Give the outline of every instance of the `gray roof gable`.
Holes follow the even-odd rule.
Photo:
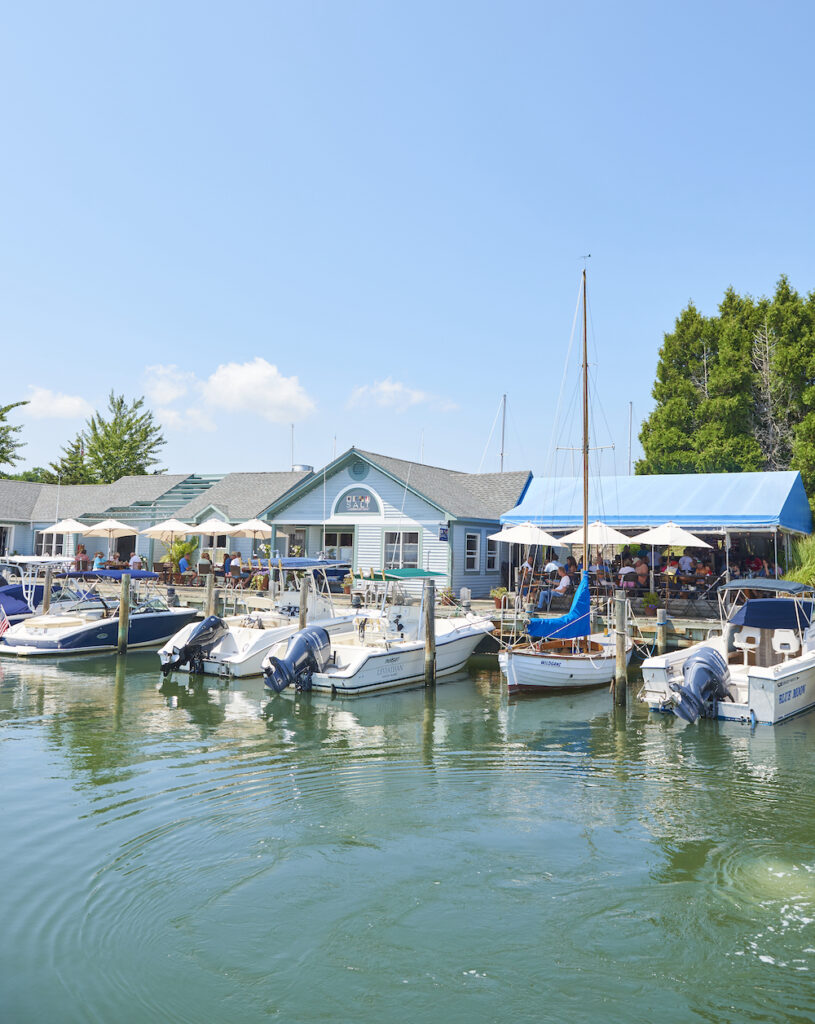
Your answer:
[[[53,522],[57,514],[60,519],[102,514],[109,509],[126,507],[136,502],[148,502],[156,500],[178,483],[186,479],[189,474],[155,474],[149,475],[124,477],[110,484],[59,485],[43,484],[31,517],[34,522]]]
[[[43,486],[41,483],[0,479],[0,519],[15,522],[31,522],[33,511]]]
[[[261,472],[255,473],[240,472],[228,474],[198,497],[178,510],[177,517],[183,521],[194,519],[210,508],[216,509],[232,522],[236,523],[257,517],[271,505],[282,497],[294,486],[313,474],[306,472]]]
[[[480,474],[466,473],[389,457],[357,449],[351,449],[365,458],[457,518],[470,519],[498,520],[505,511],[518,503],[531,477],[531,471]]]

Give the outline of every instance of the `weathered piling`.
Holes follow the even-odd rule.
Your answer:
[[[300,592],[299,623],[299,629],[301,630],[305,628],[307,620],[307,612],[309,585],[309,577],[308,573],[304,573],[301,581]]]
[[[130,582],[131,578],[129,573],[122,573],[119,609],[118,642],[117,649],[120,654],[126,653],[127,645],[130,615]]]
[[[436,653],[435,630],[435,584],[433,579],[426,579],[424,586],[424,598],[423,602],[424,622],[425,654],[425,685],[434,685],[436,680]]]
[[[616,590],[615,595],[615,627],[616,649],[616,664],[614,686],[614,704],[619,705],[624,705],[626,701],[627,673],[626,656],[627,622],[627,605],[625,595],[622,590]]]
[[[52,583],[52,576],[53,570],[50,565],[45,568],[44,586],[42,604],[42,614],[48,614],[50,610]]]
[[[214,574],[210,573],[206,578],[206,587],[204,613],[205,618],[215,615],[215,579]]]
[[[658,654],[662,655],[667,652],[667,609],[663,608],[658,608],[656,614],[656,628],[657,650]]]

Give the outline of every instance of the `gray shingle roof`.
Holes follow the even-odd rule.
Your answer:
[[[219,510],[230,521],[235,523],[255,518],[290,489],[311,474],[307,472],[268,472],[250,473],[238,472],[228,474],[202,494],[179,509],[175,515],[184,522],[197,517],[211,506]]]
[[[188,474],[157,474],[124,477],[110,484],[65,485],[59,487],[59,519],[104,513],[108,509],[126,507],[138,501],[147,502],[154,501],[174,486],[187,478]],[[34,521],[53,521],[56,511],[58,485],[43,484],[32,517]]]
[[[32,514],[43,485],[37,483],[0,479],[0,519],[15,522],[29,522],[32,518]]]
[[[531,476],[530,471],[514,471],[502,473],[472,474],[410,462],[356,449],[363,456],[397,478],[403,481],[446,511],[459,518],[498,520],[501,515],[517,504]]]

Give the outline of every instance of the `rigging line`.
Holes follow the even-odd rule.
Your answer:
[[[561,405],[565,383],[568,374],[569,366],[576,330],[582,298],[582,278],[579,283],[577,300],[575,308],[569,343],[564,364],[563,374],[559,391],[555,412],[553,435],[559,418]],[[551,457],[555,446],[553,441],[550,447],[550,452],[546,461],[547,468],[550,463]]]
[[[499,414],[500,416],[503,397],[499,402],[498,408],[481,458],[478,466],[477,473],[481,473],[483,465],[498,420]]]

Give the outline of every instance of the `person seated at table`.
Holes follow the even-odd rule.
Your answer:
[[[104,568],[105,560],[103,552],[99,551],[95,553],[93,559],[92,568],[95,570],[99,570]]]
[[[757,555],[749,555],[745,560],[745,566],[748,571],[752,573],[758,573],[762,568],[762,561]]]
[[[179,573],[182,575],[190,571],[190,564],[187,555],[183,554],[179,560]]]
[[[738,563],[735,563],[730,565],[730,576],[732,580],[738,580],[742,578],[743,574],[740,567]]]
[[[81,543],[77,545],[74,561],[74,568],[78,571],[82,571],[87,569],[89,564],[89,558],[87,554],[85,545]]]
[[[578,565],[573,555],[568,555],[566,562],[566,566],[565,566],[567,574],[578,574]]]
[[[141,570],[143,566],[141,557],[134,550],[131,554],[129,561],[129,568],[136,571]]]
[[[594,581],[598,592],[609,593],[614,589],[614,583],[604,568],[598,568],[594,577]]]
[[[232,556],[229,552],[225,553],[222,568],[225,578],[229,575]]]
[[[208,550],[204,550],[200,555],[198,567],[199,573],[209,574],[213,569],[211,558]]]
[[[634,577],[635,570],[631,563],[630,557],[623,559],[623,563],[618,572],[620,586],[626,589],[632,589],[635,585]]]
[[[640,559],[635,567],[636,577],[636,585],[642,593],[650,590],[650,572],[648,564]]]
[[[242,585],[244,573],[240,552],[232,552],[229,573],[230,577],[235,581],[235,585],[238,586]]]
[[[690,575],[693,565],[693,559],[689,553],[689,549],[685,547],[683,554],[678,561],[678,569],[682,575]]]
[[[556,559],[552,558],[544,565],[543,572],[546,574],[554,574],[560,566],[560,563]]]
[[[559,580],[556,587],[541,590],[538,602],[538,610],[543,609],[544,605],[548,609],[551,605],[552,599],[556,596],[562,596],[567,592],[571,584],[571,578],[564,567],[560,566],[557,569]]]

